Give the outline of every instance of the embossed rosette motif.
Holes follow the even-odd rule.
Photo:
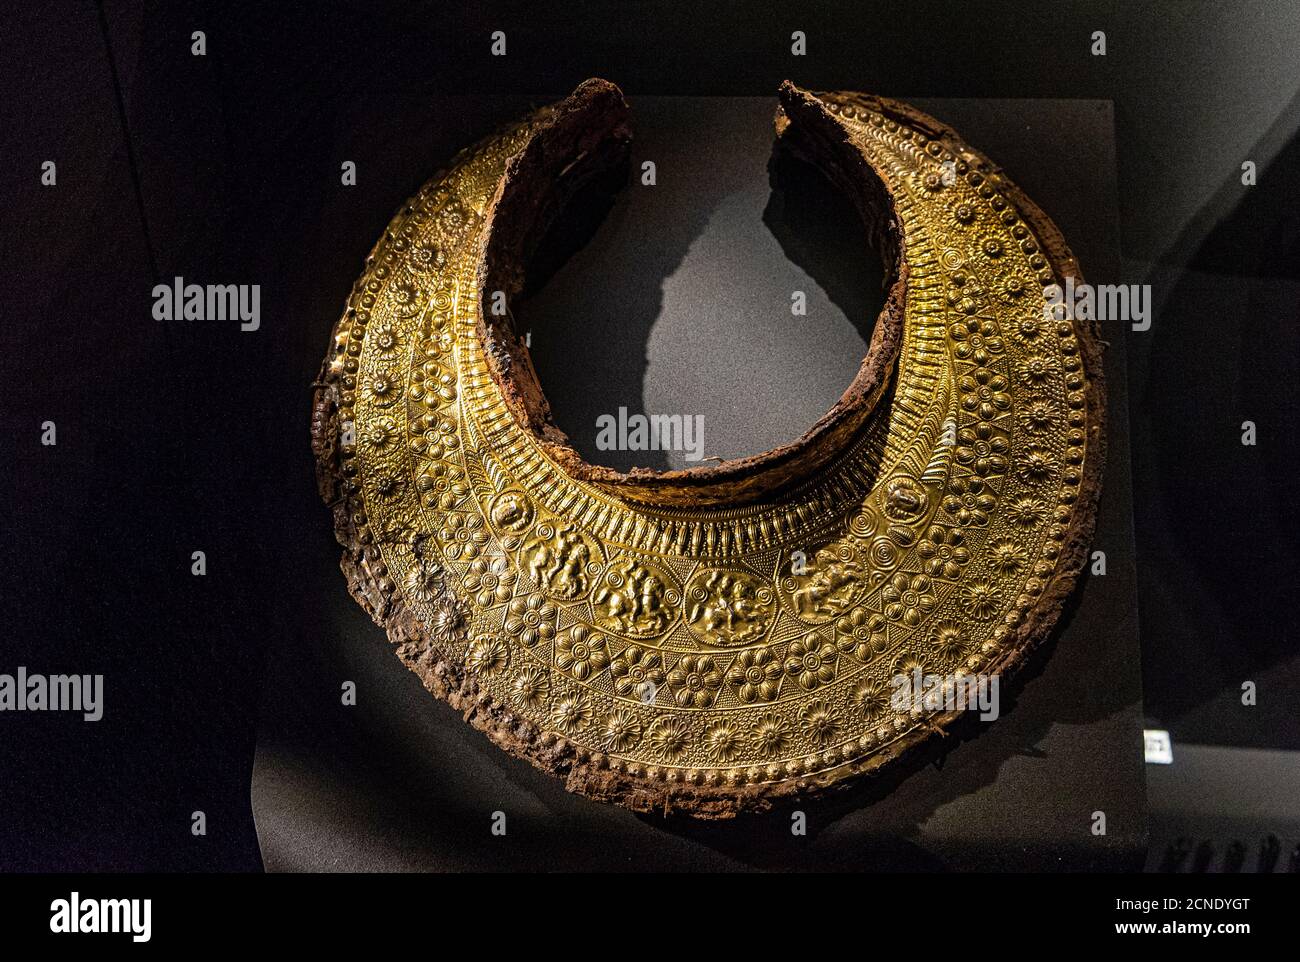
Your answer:
[[[1043,287],[1078,271],[1054,227],[994,166],[940,124],[901,105],[852,93],[809,94],[788,87],[784,110],[819,111],[861,156],[890,198],[905,272],[893,388],[832,459],[773,496],[716,504],[658,503],[576,475],[556,460],[506,401],[486,338],[480,289],[484,239],[508,164],[553,115],[546,109],[471,149],[427,184],[393,219],[348,302],[319,392],[317,442],[356,595],[387,627],[404,660],[510,750],[567,777],[569,788],[641,808],[674,806],[715,816],[795,791],[821,789],[886,763],[952,718],[890,707],[890,681],[898,672],[985,673],[1008,670],[1050,627],[1075,575],[1090,526],[1101,452],[1100,368],[1094,337],[1073,319],[1045,319]]]

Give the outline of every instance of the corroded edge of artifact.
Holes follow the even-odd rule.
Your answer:
[[[518,421],[571,477],[596,484],[619,497],[690,507],[743,504],[773,494],[805,478],[841,453],[887,391],[902,339],[908,272],[892,197],[836,121],[822,107],[802,111],[797,131],[808,135],[804,151],[856,206],[864,225],[877,230],[876,244],[886,268],[886,297],[875,324],[869,348],[852,382],[831,408],[796,440],[757,454],[688,469],[620,471],[583,460],[554,421],[526,347],[520,341],[509,318],[488,326],[490,297],[503,290],[509,304],[522,288],[529,254],[573,189],[569,181],[595,175],[616,162],[628,138],[628,106],[615,86],[594,79],[579,86],[509,163],[485,215],[484,245],[475,287],[482,304],[478,334],[498,348],[486,353],[489,369]],[[778,116],[777,135],[783,139],[790,125]]]
[[[860,779],[846,777],[830,782],[793,776],[779,781],[731,786],[658,781],[605,768],[602,759],[531,723],[481,689],[471,672],[442,654],[438,641],[463,629],[467,613],[454,601],[441,601],[431,625],[422,624],[403,601],[383,563],[377,543],[357,529],[366,519],[349,511],[343,491],[337,376],[325,359],[313,396],[312,435],[320,494],[333,511],[336,537],[343,547],[340,566],[346,576],[350,593],[387,633],[403,663],[416,674],[430,692],[462,713],[465,721],[486,734],[498,746],[565,780],[567,790],[643,812],[680,812],[703,818],[728,818],[742,811],[761,811],[790,795],[813,796],[848,787]],[[1048,635],[1072,593],[1091,540],[1105,455],[1105,398],[1102,347],[1095,321],[1073,320],[1086,380],[1088,446],[1075,507],[1061,542],[1057,567],[1030,609],[1004,643],[997,659],[987,663],[986,672],[1007,675],[1019,667],[1032,649]],[[1000,191],[1036,233],[1059,280],[1071,275],[1081,281],[1076,260],[1053,222],[1011,182],[1004,181]],[[967,158],[970,169],[988,175],[1000,173],[1000,169],[940,122],[906,105],[888,99],[858,95],[860,100],[925,132],[928,137]],[[917,728],[861,763],[855,763],[854,775],[868,775],[948,727],[962,712],[930,715],[929,726]],[[786,82],[781,89],[781,106],[786,117],[819,108],[814,97]],[[589,81],[574,96],[594,96],[602,89]],[[336,339],[347,323],[346,312],[334,329]]]

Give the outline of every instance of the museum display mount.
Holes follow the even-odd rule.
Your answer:
[[[1094,645],[1098,652],[1097,656],[1101,664],[1096,668],[1099,675],[1097,683],[1103,687],[1107,684],[1102,676],[1106,674],[1108,670],[1120,670],[1125,665],[1133,664],[1131,657],[1125,656],[1117,660],[1114,658],[1115,652],[1107,653],[1105,649],[1109,646],[1101,643],[1099,639]],[[912,773],[910,777],[905,777],[900,773],[899,778],[902,782],[903,789],[895,793],[901,795],[908,795],[906,788],[910,785],[931,782],[931,769],[925,769],[918,772],[914,766],[906,766]],[[972,746],[987,745],[989,737],[994,737],[995,741],[1002,740],[985,732],[980,732],[977,740],[967,745],[964,741],[965,735],[959,743],[948,742],[946,751],[951,755],[953,748],[959,745],[961,749],[954,754],[961,756],[963,752],[968,753],[972,750]],[[1057,122],[1053,119],[1056,115],[1067,116],[1072,112],[1058,106],[1054,107],[1044,105],[1041,109],[1046,113],[1039,116],[1046,116],[1048,125]],[[259,772],[264,776],[274,769],[268,768],[269,760],[273,757],[269,748],[265,751],[259,748]],[[945,788],[936,795],[936,805],[940,796],[946,796],[947,788],[953,783],[960,780],[958,774],[951,769],[951,758],[948,763],[948,777],[945,781]],[[1008,711],[1004,719],[990,728],[995,732],[1002,726],[1013,726],[1018,727],[1015,720],[1016,715],[1014,711]],[[872,799],[872,792],[868,791],[865,795],[861,792],[848,797],[855,798],[860,802],[865,798],[869,807],[874,805],[878,812],[882,801]],[[1112,686],[1115,694],[1126,692],[1125,697],[1132,694],[1132,687],[1128,685]],[[734,103],[752,105],[748,108],[751,115],[757,110],[758,101],[754,100],[744,101],[734,101]],[[1065,664],[1071,664],[1077,669],[1079,665],[1078,659],[1067,654],[1060,656],[1065,659]],[[977,117],[981,116],[978,104],[973,103],[965,108],[968,113],[972,112]],[[259,806],[259,826],[263,825],[267,810],[264,806]],[[1074,754],[1074,759],[1077,767],[1079,762],[1086,762],[1088,758],[1088,752],[1083,755]],[[1103,197],[1106,187],[1105,177],[1110,172],[1103,170],[1100,182]],[[1027,709],[1017,706],[1016,711],[1022,712],[1022,716],[1027,722],[1032,720],[1023,714],[1025,712],[1034,713],[1034,709]],[[1113,581],[1110,583],[1120,590],[1120,596],[1123,596],[1124,581]],[[1070,715],[1071,711],[1067,705],[1061,705],[1061,717],[1066,717]],[[553,393],[559,389],[565,387],[564,385],[547,385]],[[877,787],[884,783],[878,778],[871,778],[871,783]],[[265,778],[259,777],[259,784],[264,788],[269,784]],[[370,737],[380,737],[380,732],[372,728],[370,732]],[[1038,669],[1031,668],[1028,674],[1031,679],[1035,677]],[[1111,639],[1119,643],[1122,639],[1122,631]],[[1126,530],[1126,522],[1121,521],[1118,531],[1122,532]],[[1070,621],[1077,623],[1080,617],[1075,612]],[[1110,133],[1103,126],[1101,130],[1103,139]],[[1023,701],[1021,694],[1017,693],[1014,697],[1017,703]],[[1118,782],[1120,787],[1127,782],[1127,778],[1119,778]],[[1056,662],[1048,662],[1049,673],[1051,673]],[[984,122],[987,126],[990,122],[989,115],[984,114]],[[1103,223],[1105,219],[1104,210],[1114,210],[1103,204]],[[518,778],[518,770],[512,765],[510,770],[515,772],[514,777]],[[1103,149],[1101,159],[1104,161],[1109,160]],[[1097,115],[1093,112],[1089,115],[1088,122],[1095,124],[1090,118]],[[1044,716],[1039,712],[1037,716],[1040,724]],[[1122,723],[1127,726],[1132,727],[1132,720]],[[1095,755],[1096,745],[1088,751]],[[950,108],[957,102],[947,102]],[[268,747],[271,742],[267,740],[263,744]],[[1019,169],[1024,170],[1023,159]],[[1123,645],[1121,644],[1117,651],[1123,651]],[[1126,491],[1126,478],[1122,483]],[[720,105],[728,102],[724,100],[719,101]],[[264,837],[264,853],[267,843]],[[651,102],[655,98],[648,98],[647,103]],[[1097,257],[1093,261],[1103,259],[1102,257]],[[1140,767],[1137,774],[1140,780]],[[1084,221],[1091,215],[1085,215]],[[1059,201],[1054,201],[1054,205],[1059,204]],[[1042,193],[1041,185],[1038,190]],[[1125,717],[1130,713],[1124,712]],[[1085,208],[1078,208],[1081,212]],[[1104,255],[1105,251],[1098,251]],[[287,788],[287,784],[280,787]],[[1086,768],[1086,763],[1081,767]],[[1065,121],[1059,121],[1064,125]],[[997,124],[993,124],[994,130]],[[758,188],[762,185],[754,185]],[[1116,557],[1112,552],[1112,558]],[[355,640],[352,644],[358,644]],[[1112,806],[1113,812],[1116,806]],[[1080,119],[1076,117],[1075,122]],[[1002,150],[1006,149],[1004,144]],[[720,828],[719,831],[726,831]],[[1008,735],[1012,734],[1008,730]],[[529,782],[534,781],[529,778]],[[263,794],[263,798],[268,797]],[[1117,806],[1121,808],[1125,806]]]

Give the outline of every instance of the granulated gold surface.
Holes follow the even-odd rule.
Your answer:
[[[509,748],[568,774],[571,789],[602,781],[601,796],[627,801],[641,783],[666,794],[814,789],[880,765],[954,716],[949,711],[891,707],[891,679],[900,674],[994,673],[1013,663],[1052,620],[1078,564],[1080,515],[1100,412],[1092,410],[1077,321],[1045,319],[1043,285],[1063,279],[1058,256],[1005,178],[950,136],[932,140],[867,97],[819,94],[895,200],[909,270],[903,339],[892,393],[841,456],[795,489],[752,505],[695,509],[641,504],[572,477],[552,461],[508,409],[486,363],[474,286],[485,213],[511,155],[526,142],[536,116],[480,144],[427,184],[388,227],[349,303],[326,377],[337,407],[344,506],[380,593],[415,616],[433,647],[418,657],[451,665],[496,712],[489,725]]]

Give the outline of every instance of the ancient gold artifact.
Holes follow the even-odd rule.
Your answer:
[[[962,715],[951,703],[898,703],[898,678],[1004,675],[1051,629],[1074,583],[1091,534],[1103,456],[1104,399],[1099,341],[1091,324],[1048,309],[1045,288],[1080,273],[1056,226],[989,161],[942,124],[900,103],[852,92],[812,93],[784,83],[775,122],[780,143],[815,162],[856,204],[890,270],[891,286],[860,371],[839,402],[799,440],[761,455],[688,470],[620,472],[584,462],[553,422],[526,347],[495,303],[519,292],[530,252],[576,185],[626,159],[629,109],[617,87],[596,79],[460,155],[400,210],[375,248],[340,320],[316,391],[313,430],[322,493],[332,508],[350,589],[429,689],[502,747],[565,779],[568,789],[635,808],[721,817],[795,793],[817,793],[885,765]]]

